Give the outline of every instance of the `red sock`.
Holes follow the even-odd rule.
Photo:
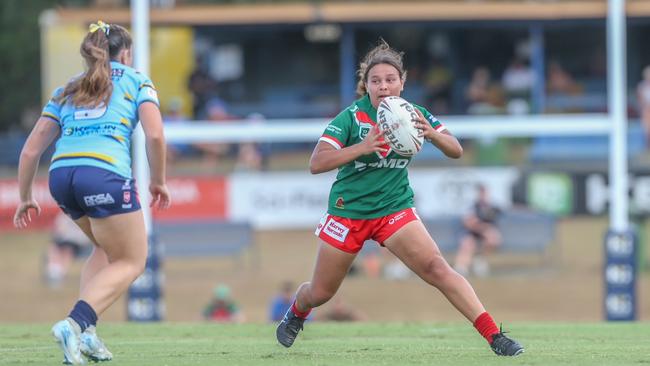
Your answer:
[[[296,301],[294,301],[291,307],[292,312],[298,317],[301,318],[306,319],[310,313],[312,309],[311,308],[308,310],[303,312],[299,310],[298,309],[296,306]]]
[[[496,324],[490,314],[486,311],[477,317],[473,324],[477,330],[488,342],[492,344],[493,336],[494,335],[500,332]]]

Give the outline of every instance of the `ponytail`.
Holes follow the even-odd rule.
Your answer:
[[[111,72],[110,61],[117,56],[122,49],[131,47],[132,41],[128,31],[119,25],[110,25],[100,21],[90,25],[89,32],[85,37],[80,47],[80,52],[85,62],[86,69],[84,73],[70,81],[66,86],[59,100],[70,101],[73,105],[94,108],[103,105],[107,105],[112,94],[113,86],[111,78]]]

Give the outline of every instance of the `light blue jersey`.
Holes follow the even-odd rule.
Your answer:
[[[61,167],[78,166],[92,166],[106,169],[126,178],[132,178],[131,159],[131,135],[139,120],[138,108],[141,103],[152,102],[159,106],[157,94],[152,82],[148,77],[118,62],[111,62],[113,89],[108,106],[103,106],[93,109],[77,107],[64,100],[57,102],[58,97],[63,92],[63,88],[59,88],[53,93],[53,97],[43,109],[42,116],[47,117],[56,122],[61,130],[61,136],[57,141],[51,164],[50,170]]]

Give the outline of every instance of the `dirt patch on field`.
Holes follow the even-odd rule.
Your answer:
[[[598,321],[603,319],[602,237],[607,225],[606,220],[573,218],[559,223],[558,238],[547,258],[537,256],[515,257],[501,255],[493,258],[493,275],[487,278],[470,278],[471,282],[485,305],[499,321]],[[186,259],[169,258],[164,261],[166,319],[172,321],[199,321],[202,308],[209,299],[214,286],[219,283],[228,283],[250,322],[265,322],[267,315],[267,304],[282,282],[289,279],[297,283],[308,280],[311,274],[317,247],[316,239],[310,231],[283,231],[279,232],[260,232],[255,235],[256,247],[242,259],[218,258]],[[76,299],[81,262],[75,264],[67,280],[61,288],[51,290],[42,282],[40,268],[48,237],[47,233],[3,233],[0,248],[0,322],[50,322],[64,316]],[[399,281],[370,278],[361,275],[347,278],[338,294],[372,321],[461,321],[461,317],[438,291],[414,277]],[[650,293],[644,289],[650,288],[650,275],[645,271],[639,281],[639,316],[641,320],[650,320]],[[125,320],[125,301],[121,299],[101,317],[109,321]]]

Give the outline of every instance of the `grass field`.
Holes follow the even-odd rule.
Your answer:
[[[516,358],[497,357],[491,352],[486,342],[467,324],[457,323],[426,324],[366,323],[309,323],[292,348],[286,349],[275,342],[274,325],[246,324],[242,325],[188,324],[141,324],[113,323],[101,325],[100,333],[116,357],[108,365],[356,365],[625,365],[650,365],[650,325],[642,323],[595,323],[591,324],[543,323],[522,323],[510,324],[511,334],[526,347],[526,353]],[[2,324],[0,328],[0,365],[60,365],[62,355],[49,333],[49,325],[36,325]]]

